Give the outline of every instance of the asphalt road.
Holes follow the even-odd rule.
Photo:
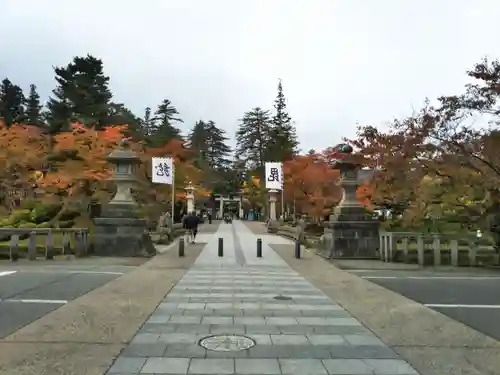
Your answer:
[[[441,271],[410,270],[402,271],[380,270],[350,270],[350,272],[422,304],[483,333],[500,341],[500,271],[479,269],[455,269],[457,270]]]
[[[136,265],[100,266],[87,264],[70,266],[66,265],[54,266],[45,264],[34,266],[10,265],[5,263],[0,265],[0,338],[4,337],[84,294],[117,278],[135,268]]]

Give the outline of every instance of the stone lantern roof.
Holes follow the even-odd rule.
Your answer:
[[[122,139],[119,144],[117,149],[113,151],[107,156],[107,160],[113,163],[130,163],[130,164],[139,162],[140,158],[136,154],[136,153],[130,150],[130,145],[128,140]]]

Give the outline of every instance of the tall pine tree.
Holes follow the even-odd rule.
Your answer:
[[[40,102],[40,97],[37,91],[36,85],[32,84],[30,86],[29,94],[26,100],[26,109],[25,111],[26,123],[33,126],[42,127],[45,125],[43,120],[42,113],[42,109],[43,107]]]
[[[144,136],[148,137],[152,135],[155,129],[155,121],[156,121],[154,116],[152,116],[152,111],[150,107],[146,107],[144,112],[144,116],[140,119],[141,126]]]
[[[127,129],[124,133],[136,140],[144,140],[144,135],[142,131],[142,126],[141,119],[134,115],[132,111],[126,107],[121,103],[110,103],[109,117],[108,118],[107,123],[112,126],[119,125],[127,125]]]
[[[204,176],[204,185],[220,194],[228,194],[234,192],[233,186],[228,184],[232,178],[229,174],[230,161],[229,156],[231,152],[231,147],[227,144],[228,138],[224,130],[217,127],[213,121],[207,122],[200,120],[195,125],[187,137],[188,146],[192,149],[196,165],[203,170]]]
[[[181,130],[172,124],[175,122],[184,122],[179,116],[179,113],[176,107],[168,99],[164,99],[155,112],[154,118],[151,119],[153,128],[151,129],[150,140],[150,145],[154,147],[162,146],[174,139],[182,139]]]
[[[62,130],[66,129],[71,122],[78,122],[101,129],[108,124],[112,94],[109,88],[109,77],[104,74],[102,60],[96,58],[88,54],[86,57],[75,57],[72,62],[65,67],[58,67],[54,68],[56,76],[57,87],[53,91],[53,97],[50,98],[47,106],[50,114],[48,119],[51,133],[55,133]]]
[[[290,160],[297,154],[298,150],[297,148],[299,143],[297,137],[295,128],[287,111],[286,100],[284,94],[281,80],[279,80],[277,96],[274,103],[274,107],[276,111],[272,119],[272,122],[270,136],[272,140],[269,153],[271,158],[276,161],[285,161]]]
[[[226,132],[222,129],[217,127],[213,121],[209,121],[206,125],[206,132],[208,133],[207,142],[207,149],[206,158],[210,167],[214,169],[221,170],[225,170],[230,165],[230,161],[229,156],[231,152],[231,148],[226,142],[230,139],[226,136]]]
[[[22,89],[18,86],[14,84],[6,77],[0,84],[0,119],[2,119],[8,127],[15,123],[24,121],[24,108],[25,98]]]
[[[240,122],[236,135],[236,141],[237,143],[236,152],[240,159],[244,161],[248,168],[259,168],[263,174],[263,165],[267,161],[271,139],[270,136],[271,127],[270,120],[270,112],[259,107],[257,107],[245,113]]]

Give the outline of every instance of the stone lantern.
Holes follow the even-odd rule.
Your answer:
[[[340,144],[338,148],[343,157],[333,163],[332,167],[340,171],[340,178],[339,185],[342,190],[342,199],[336,207],[328,222],[325,223],[324,244],[323,255],[329,258],[339,257],[344,258],[362,258],[366,259],[377,258],[377,252],[379,245],[379,221],[372,218],[367,215],[365,207],[361,205],[356,196],[358,184],[358,175],[361,165],[353,160],[352,156],[353,150],[351,146],[346,144]]]
[[[114,165],[114,173],[110,180],[116,183],[116,192],[113,198],[104,207],[100,216],[94,219],[94,255],[113,256],[122,256],[126,257],[150,254],[156,252],[147,231],[147,221],[138,217],[138,206],[132,195],[132,189],[136,183],[135,168],[141,159],[130,149],[128,141],[122,140],[118,148],[108,155],[107,160]]]
[[[127,211],[128,215],[136,215],[136,210],[137,204],[132,195],[132,189],[136,183],[135,170],[136,165],[139,163],[140,159],[134,152],[129,149],[128,141],[122,140],[117,150],[115,150],[108,155],[107,160],[114,165],[114,175],[109,179],[115,182],[116,186],[116,192],[113,198],[108,204],[108,210],[115,212],[111,213],[116,217],[116,211]]]
[[[195,189],[190,181],[186,187],[185,186],[187,205],[187,213],[189,214],[195,211],[194,197],[194,193]]]

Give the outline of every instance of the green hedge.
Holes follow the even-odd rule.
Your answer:
[[[58,223],[58,227],[61,228],[71,228],[75,225],[75,221],[73,220],[68,220],[66,221],[61,221]]]
[[[62,207],[62,204],[37,204],[33,210],[32,210],[30,218],[32,222],[38,224],[52,220],[60,211]]]
[[[61,211],[58,216],[59,221],[66,221],[73,220],[80,216],[80,212],[78,212],[78,211],[66,208]]]
[[[28,210],[30,211],[34,209],[38,203],[37,201],[33,200],[22,200],[20,204],[20,208],[23,209]]]

